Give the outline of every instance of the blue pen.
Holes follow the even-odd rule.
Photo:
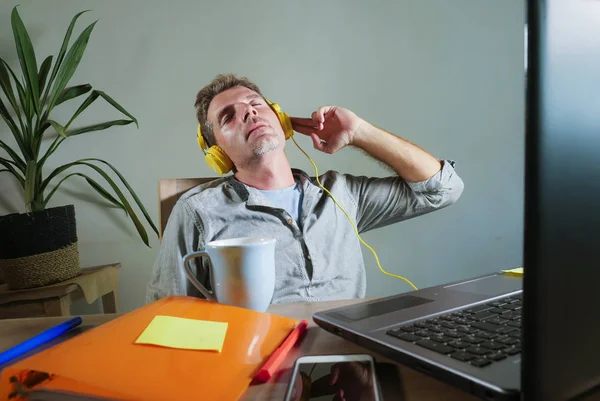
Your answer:
[[[1,365],[28,352],[33,349],[54,339],[67,332],[73,328],[79,326],[82,322],[82,317],[75,317],[58,325],[46,330],[27,340],[1,353],[0,354],[0,365]]]

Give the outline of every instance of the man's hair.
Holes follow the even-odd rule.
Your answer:
[[[238,77],[233,74],[219,74],[207,85],[198,92],[195,103],[197,120],[201,126],[201,130],[208,147],[216,145],[216,140],[212,126],[207,119],[208,108],[215,96],[229,89],[240,86],[245,87],[252,90],[261,96],[263,96],[258,86],[245,77]]]

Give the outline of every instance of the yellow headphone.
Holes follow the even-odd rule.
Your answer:
[[[205,160],[209,167],[218,174],[227,174],[233,167],[233,163],[229,157],[218,145],[214,145],[207,149],[207,145],[201,131],[201,126],[199,122],[197,130],[197,141],[200,147],[205,152]],[[274,103],[265,98],[265,99],[278,118],[283,129],[286,140],[293,136],[293,130],[291,121],[289,115],[281,110],[280,106],[276,103]]]

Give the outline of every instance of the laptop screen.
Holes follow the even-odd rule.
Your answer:
[[[524,288],[523,313],[524,324],[523,387],[526,400],[569,400],[586,392],[593,397],[600,396],[600,329],[598,286],[600,282],[600,127],[600,0],[536,0],[528,2],[528,55],[525,210]]]

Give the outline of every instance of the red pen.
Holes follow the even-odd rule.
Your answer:
[[[254,381],[262,383],[267,382],[272,377],[291,349],[302,335],[307,329],[308,322],[306,320],[302,320],[282,343],[273,353],[255,376]]]

